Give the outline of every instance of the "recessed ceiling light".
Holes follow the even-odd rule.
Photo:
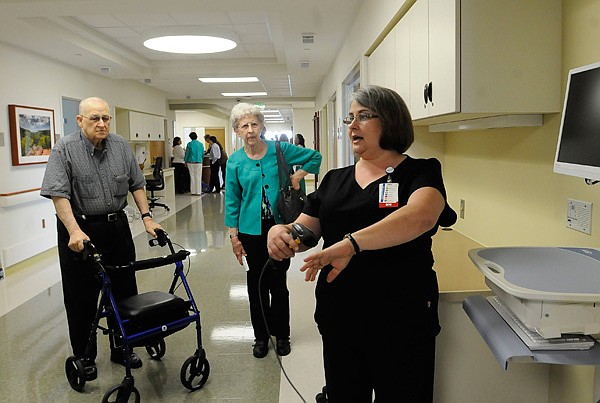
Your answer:
[[[204,27],[190,26],[180,26],[178,27],[163,27],[149,30],[144,33],[144,46],[150,49],[163,52],[183,54],[194,54],[215,53],[230,50],[237,46],[237,38],[235,34],[228,31],[215,28],[208,30]]]
[[[220,77],[222,78],[215,77],[201,78],[203,77],[199,78],[198,78],[201,82],[208,83],[230,83],[253,82],[257,82],[259,81],[257,77]]]
[[[163,52],[183,54],[197,54],[216,53],[226,51],[234,48],[238,45],[229,39],[207,36],[180,35],[178,36],[166,36],[149,39],[144,42],[144,46],[150,49]]]
[[[238,92],[234,93],[220,93],[224,96],[229,97],[237,97],[256,96],[266,96],[268,92]]]

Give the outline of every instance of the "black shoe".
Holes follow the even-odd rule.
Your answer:
[[[110,360],[115,363],[125,366],[125,362],[124,351],[119,349],[120,350],[112,350],[111,353]],[[142,368],[142,361],[136,353],[132,352],[130,355],[130,367],[133,369]]]
[[[268,340],[262,340],[256,339],[254,344],[253,347],[253,353],[254,357],[259,358],[264,358],[268,353]]]
[[[85,380],[87,381],[91,381],[97,379],[97,369],[95,361],[93,361],[83,360],[84,376]]]
[[[291,353],[291,349],[290,342],[288,338],[284,338],[286,339],[277,339],[276,346],[276,351],[279,356],[286,356]]]

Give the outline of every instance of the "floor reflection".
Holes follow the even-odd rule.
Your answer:
[[[252,356],[253,331],[250,323],[246,287],[245,272],[232,253],[223,220],[224,198],[223,194],[208,194],[199,198],[184,199],[185,206],[161,216],[161,223],[178,249],[183,248],[195,251],[184,263],[184,270],[201,317],[201,337],[211,368],[211,374],[205,386],[192,394],[180,384],[179,375],[183,362],[196,350],[196,328],[192,325],[166,338],[166,353],[161,361],[151,361],[142,347],[136,349],[144,363],[142,368],[133,371],[136,387],[140,392],[142,401],[180,402],[184,401],[237,402],[279,402],[280,369],[273,353],[269,359],[258,360]],[[124,368],[108,361],[108,336],[98,334],[98,379],[86,383],[84,393],[78,393],[69,386],[64,373],[64,361],[70,354],[60,283],[55,283],[34,297],[0,317],[0,349],[3,358],[0,362],[0,387],[3,401],[18,402],[98,402],[109,388],[123,381]],[[167,291],[173,278],[174,265],[137,272],[139,292],[155,290]],[[168,254],[168,248],[151,247],[140,220],[136,219],[132,224],[137,255],[136,260]],[[48,254],[47,264],[57,264],[56,254]],[[25,284],[32,281],[30,277],[21,281]],[[185,295],[181,286],[177,294]]]

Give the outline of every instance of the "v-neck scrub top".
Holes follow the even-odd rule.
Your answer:
[[[435,335],[440,331],[437,315],[438,287],[436,275],[433,270],[432,237],[437,232],[437,226],[410,242],[384,249],[363,251],[353,256],[348,265],[337,278],[330,283],[325,282],[327,275],[331,270],[330,264],[322,269],[317,282],[316,291],[317,301],[315,319],[322,334],[328,330],[373,332],[395,330],[425,332]],[[391,181],[399,184],[399,206],[394,208],[379,208],[379,184],[387,182],[387,174],[362,189],[355,180],[355,166],[331,170],[324,177],[317,190],[309,195],[304,213],[319,218],[325,248],[341,240],[345,234],[354,232],[377,222],[406,204],[411,194],[421,187],[434,187],[446,198],[440,163],[437,159],[415,159],[408,157],[393,169]]]

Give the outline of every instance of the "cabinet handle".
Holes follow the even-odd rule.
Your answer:
[[[428,84],[426,83],[424,87],[423,95],[424,97],[424,107],[426,107],[428,102]]]
[[[433,91],[433,87],[432,82],[429,82],[427,93],[427,97],[428,97],[430,103],[433,105],[432,95]]]

